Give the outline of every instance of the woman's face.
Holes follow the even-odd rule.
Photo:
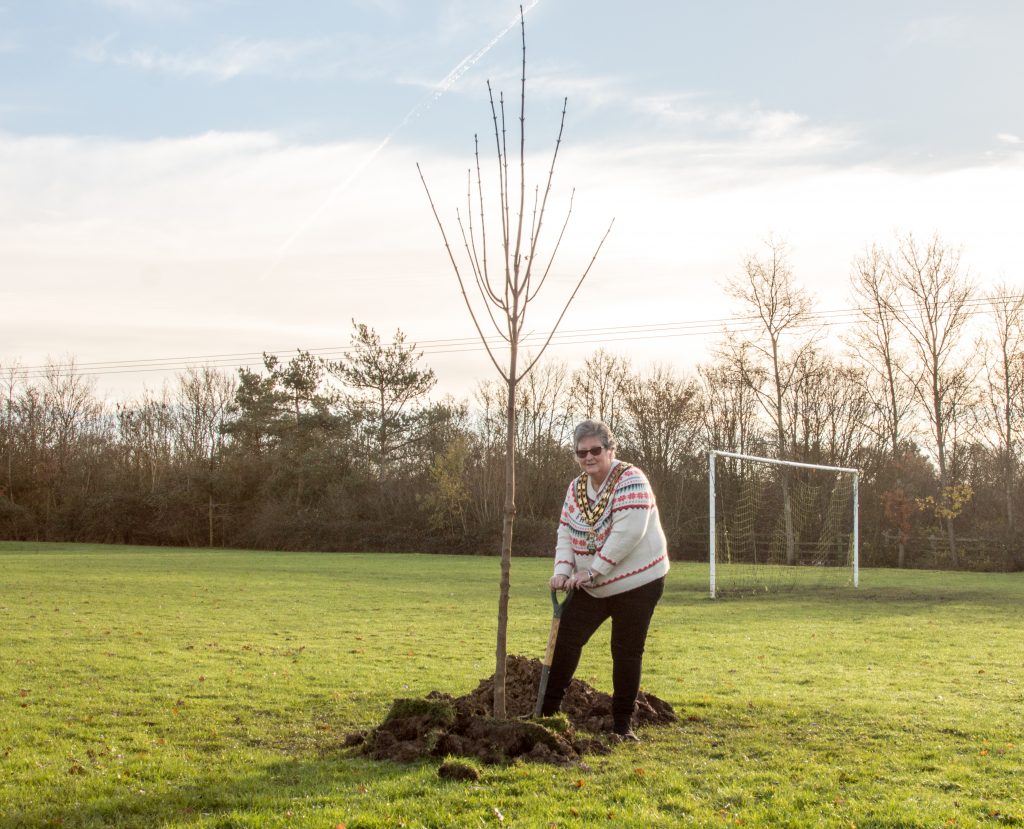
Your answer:
[[[594,436],[582,438],[577,445],[577,460],[580,466],[588,475],[595,486],[599,486],[605,479],[609,473],[613,458],[613,453],[603,447],[601,438]],[[578,453],[587,450],[586,455],[581,458]],[[600,449],[599,454],[595,455],[590,450]]]

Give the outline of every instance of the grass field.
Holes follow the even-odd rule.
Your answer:
[[[369,761],[340,746],[346,732],[379,724],[392,699],[440,690],[463,695],[492,673],[498,572],[496,559],[409,555],[313,554],[0,543],[0,826],[347,827],[991,826],[1024,825],[1024,575],[866,570],[859,591],[786,593],[715,602],[706,599],[706,566],[675,565],[649,637],[644,688],[673,703],[682,720],[674,726],[641,732],[643,744],[621,746],[574,769],[528,764],[483,768],[479,783],[441,781],[432,762],[403,766]],[[548,561],[514,560],[509,652],[541,656],[549,626]],[[605,629],[586,651],[579,676],[602,690],[611,690]]]

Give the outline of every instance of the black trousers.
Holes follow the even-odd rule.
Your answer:
[[[622,734],[630,725],[640,684],[644,649],[651,618],[664,589],[664,577],[629,591],[604,598],[594,598],[582,590],[577,591],[563,611],[542,709],[544,716],[557,712],[579,662],[583,647],[607,618],[612,618],[611,651],[613,663],[613,729]]]

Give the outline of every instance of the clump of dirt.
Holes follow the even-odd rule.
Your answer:
[[[441,764],[438,769],[438,776],[444,779],[476,781],[480,780],[480,774],[478,770],[472,766],[462,762],[449,760]]]
[[[511,655],[507,660],[506,683],[507,720],[496,720],[492,718],[494,676],[484,679],[472,693],[458,698],[433,690],[425,699],[396,699],[383,723],[368,733],[347,736],[346,745],[363,745],[363,750],[374,758],[407,762],[430,756],[441,757],[452,755],[474,758],[485,763],[506,763],[518,758],[565,765],[575,763],[586,753],[608,753],[608,743],[587,735],[610,732],[612,724],[611,697],[576,679],[572,680],[563,702],[561,715],[530,721],[535,707],[541,672],[540,660]],[[676,721],[677,717],[668,702],[640,691],[632,723],[637,726],[665,724]]]

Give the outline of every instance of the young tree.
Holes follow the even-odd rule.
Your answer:
[[[456,219],[466,256],[465,260],[478,296],[472,300],[466,282],[421,169],[417,167],[468,311],[491,361],[506,387],[505,494],[501,549],[501,568],[494,687],[494,716],[506,717],[505,684],[507,624],[513,525],[515,516],[516,401],[518,384],[525,378],[546,350],[565,313],[590,270],[612,226],[607,229],[536,355],[520,364],[520,349],[528,312],[550,274],[572,212],[572,198],[563,223],[544,265],[538,257],[565,119],[567,99],[563,101],[562,116],[544,191],[537,185],[533,190],[532,206],[527,203],[525,104],[526,76],[525,16],[520,6],[520,24],[522,48],[518,144],[518,181],[510,178],[504,93],[495,104],[493,89],[488,85],[497,161],[497,210],[499,225],[499,262],[493,266],[494,246],[488,247],[487,218],[478,139],[475,135],[475,195],[472,171],[467,171],[466,216],[457,211]],[[484,332],[484,323],[489,321],[506,346],[504,360]],[[479,214],[479,224],[473,225],[473,215]]]

